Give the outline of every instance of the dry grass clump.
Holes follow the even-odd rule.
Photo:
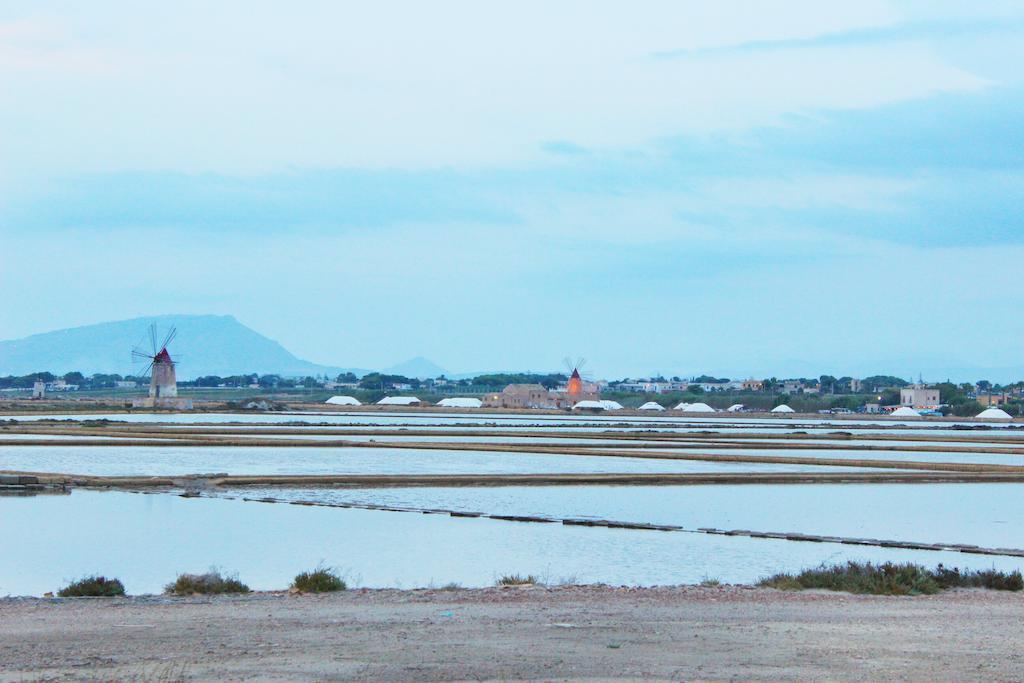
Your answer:
[[[501,576],[496,582],[496,586],[513,586],[536,585],[539,581],[535,575],[528,575],[511,574]]]
[[[1004,572],[993,569],[972,571],[966,570],[962,572],[957,568],[946,569],[941,563],[933,573],[936,581],[942,589],[957,587],[969,587],[984,588],[994,590],[1019,591],[1024,590],[1024,577],[1019,570],[1011,572]]]
[[[198,594],[206,595],[246,593],[250,592],[249,587],[238,580],[237,576],[224,576],[218,571],[212,570],[204,574],[180,574],[175,581],[165,587],[165,593],[171,595],[182,596]]]
[[[117,579],[109,579],[103,576],[93,575],[73,582],[58,591],[58,597],[112,597],[125,595],[125,590],[121,581]]]
[[[297,591],[307,593],[316,593],[342,591],[347,589],[347,585],[344,580],[329,568],[318,567],[314,570],[301,573],[294,578],[291,588]]]
[[[1024,587],[1024,578],[1019,571],[1006,573],[994,569],[977,571],[971,570],[948,569],[940,564],[934,571],[911,563],[899,564],[889,562],[882,564],[849,562],[844,565],[822,566],[812,569],[805,570],[795,575],[782,573],[760,580],[759,586],[788,590],[820,589],[861,594],[888,595],[909,595],[932,594],[954,587],[976,587],[1000,590],[1021,591]]]

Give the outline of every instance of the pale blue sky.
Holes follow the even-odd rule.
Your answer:
[[[1024,377],[1024,289],[1016,284],[1024,253],[1024,7],[1018,2],[646,2],[388,3],[177,3],[166,5],[42,2],[0,4],[0,289],[0,339],[106,320],[162,313],[229,313],[308,360],[372,368],[423,354],[452,371],[558,368],[563,355],[586,356],[594,374],[893,374],[1003,379]]]

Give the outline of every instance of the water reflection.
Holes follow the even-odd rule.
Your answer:
[[[76,491],[70,496],[50,496],[31,499],[0,498],[0,535],[8,551],[0,553],[0,594],[41,594],[93,571],[121,578],[130,593],[157,592],[179,572],[203,570],[213,565],[238,573],[255,589],[284,589],[295,574],[321,562],[340,568],[354,585],[373,587],[418,587],[456,582],[466,586],[490,585],[499,575],[511,572],[534,573],[552,581],[574,576],[578,581],[636,585],[695,583],[709,576],[727,582],[750,582],[772,572],[847,560],[887,560],[1012,569],[1020,564],[1012,558],[970,556],[957,553],[915,551],[688,534],[566,527],[558,524],[519,524],[480,519],[457,519],[441,516],[262,504],[175,496]]]

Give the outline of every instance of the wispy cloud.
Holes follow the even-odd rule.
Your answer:
[[[987,35],[1017,35],[1024,29],[1024,18],[974,21],[929,21],[905,22],[884,26],[859,27],[807,37],[758,40],[654,52],[653,56],[660,59],[674,59],[760,53],[777,51],[822,48],[870,46],[907,42],[937,42],[955,38],[972,37],[983,37]]]

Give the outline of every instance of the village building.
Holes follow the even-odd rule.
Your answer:
[[[659,394],[671,392],[682,392],[688,390],[689,384],[687,381],[643,379],[632,379],[617,383],[613,388],[618,391],[641,393],[654,393]]]
[[[900,390],[900,405],[903,406],[917,409],[930,408],[934,408],[940,405],[940,393],[938,389],[930,388],[922,384],[915,384]]]
[[[799,380],[784,380],[782,383],[782,393],[789,394],[795,394],[802,393],[805,384]]]
[[[520,408],[543,409],[557,407],[557,403],[548,390],[539,384],[509,384],[501,392],[485,394],[483,398],[483,406],[488,407],[522,409]]]

